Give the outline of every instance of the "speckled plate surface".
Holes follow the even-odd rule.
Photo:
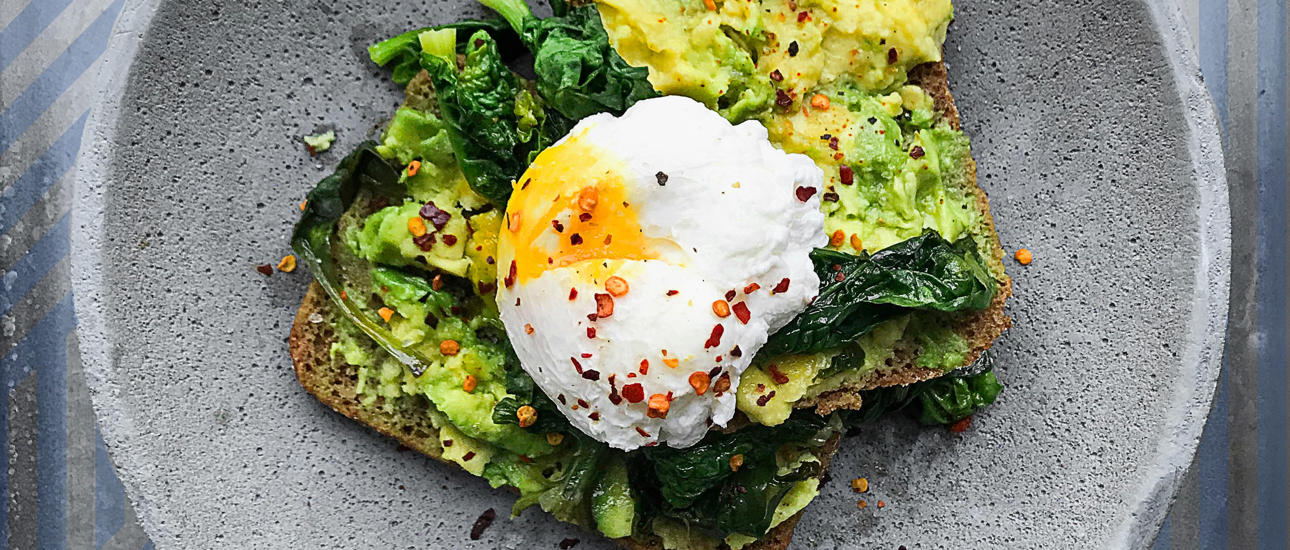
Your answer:
[[[399,101],[397,90],[365,59],[365,44],[412,27],[478,14],[471,2],[167,1],[129,1],[103,73],[103,95],[80,171],[72,258],[83,352],[104,436],[148,531],[160,548],[337,547],[544,548],[569,536],[583,538],[582,548],[608,548],[608,543],[531,510],[515,521],[499,521],[476,543],[466,539],[470,524],[484,508],[508,509],[513,498],[456,469],[396,448],[394,443],[328,410],[300,389],[291,371],[285,338],[308,274],[261,276],[253,267],[285,255],[298,201],[346,150],[372,136]],[[798,527],[795,548],[897,547],[926,548],[1138,548],[1148,544],[1195,449],[1218,372],[1227,307],[1229,225],[1227,195],[1214,116],[1172,2],[1073,0],[1060,2],[974,0],[961,2],[946,49],[951,79],[1005,246],[1034,250],[1036,261],[1026,269],[1009,262],[1017,290],[1010,307],[1016,326],[995,346],[1005,393],[962,434],[920,429],[902,420],[885,422],[845,441],[829,482]],[[327,127],[338,130],[337,151],[311,160],[298,137]],[[870,507],[860,511],[845,479],[868,476]]]

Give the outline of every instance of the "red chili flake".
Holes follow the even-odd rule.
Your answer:
[[[582,244],[583,240],[579,234],[575,233],[571,235],[570,240],[571,245],[575,245],[574,246]]]
[[[835,137],[831,137],[828,142],[829,148],[835,151],[839,150],[839,138]]]
[[[584,379],[595,381],[599,380],[600,374],[597,370],[589,369],[582,372],[581,375]]]
[[[589,221],[592,217],[591,213],[584,212],[584,213],[579,214],[579,221],[581,222],[585,222]]]
[[[755,292],[760,289],[760,285],[754,282],[749,284],[744,287],[743,292],[746,294],[751,294]]]
[[[576,538],[565,538],[558,544],[559,550],[568,550],[580,543],[580,540]]]
[[[657,441],[651,441],[644,446],[647,447],[653,447],[657,446],[659,442]]]
[[[715,357],[715,362],[720,363],[722,360],[722,356],[719,355]]]
[[[599,421],[600,417],[599,412],[594,412],[589,415],[589,419],[593,421]]]
[[[425,252],[429,252],[436,241],[436,236],[432,233],[426,233],[418,237],[413,237],[413,242],[417,245],[419,249]]]
[[[770,79],[775,82],[782,82],[784,77],[778,69],[774,69],[769,75]]]
[[[576,289],[577,288],[571,288],[568,299],[572,301],[572,300],[576,299],[578,293]]]
[[[640,383],[626,384],[622,389],[622,396],[630,403],[638,403],[644,400],[644,392],[643,387]]]
[[[452,246],[456,244],[459,239],[455,236],[450,234],[442,235],[442,240],[446,246]]]
[[[649,367],[649,363],[648,359],[643,359],[640,363],[639,372],[643,375],[648,374]]]
[[[909,156],[914,159],[918,159],[922,158],[925,154],[924,149],[920,146],[914,145],[909,152]]]
[[[789,108],[792,104],[792,99],[785,91],[781,90],[776,90],[776,96],[775,103],[778,107],[783,108]]]
[[[611,243],[612,239],[612,235],[606,235],[605,239],[603,241],[605,245],[609,245]]]
[[[516,281],[517,273],[517,266],[516,261],[512,260],[509,265],[508,274],[504,279],[504,286],[507,288],[511,288]]]
[[[596,328],[594,327],[587,327],[586,332],[588,339],[592,339],[596,338]]]
[[[805,202],[812,196],[816,193],[817,189],[813,187],[806,187],[800,186],[796,188],[795,194],[798,200],[802,202]]]
[[[809,12],[804,11],[797,14],[797,22],[802,23],[809,20],[810,18]]]
[[[771,364],[768,369],[770,371],[773,380],[776,384],[781,385],[788,383],[790,381],[789,377],[781,372],[776,364]]]
[[[724,296],[725,300],[727,301],[731,301],[736,295],[736,291],[732,289],[732,290],[727,291]]]
[[[839,180],[844,185],[852,185],[854,181],[854,171],[850,166],[842,165],[839,169]]]
[[[668,290],[666,293],[667,296],[674,296],[676,295],[680,292],[676,290]]]
[[[890,48],[887,53],[887,58],[888,64],[895,64],[898,60],[898,51],[894,48]]]
[[[451,218],[451,213],[438,208],[433,202],[428,202],[419,209],[419,215],[426,220],[431,222],[434,227],[438,230],[442,230]]]
[[[470,540],[479,540],[486,529],[491,526],[496,517],[495,509],[489,508],[479,516],[471,528],[470,535]]]
[[[580,356],[585,359],[588,358],[590,358],[594,355],[590,353],[581,353]]]
[[[708,373],[709,378],[716,378],[718,374],[719,374],[721,370],[721,369],[720,365],[716,367],[712,368]]]
[[[774,397],[776,392],[773,390],[768,393],[758,398],[756,402],[758,406],[764,406]]]
[[[844,273],[840,271],[836,273],[834,278],[836,282],[841,282],[845,280],[845,275]]]
[[[607,293],[595,293],[594,297],[596,304],[596,314],[598,318],[604,318],[612,316],[614,309],[614,301],[611,295]]]
[[[790,279],[786,277],[781,280],[774,288],[772,291],[774,293],[781,293],[785,292],[789,289]]]
[[[487,294],[492,292],[497,289],[495,283],[479,282],[477,286],[480,294]],[[517,307],[519,304],[519,298],[517,298]]]
[[[743,324],[747,324],[750,318],[750,312],[745,302],[740,302],[732,306],[732,310],[739,321]]]
[[[453,440],[444,440],[442,444],[444,448],[450,448],[454,444]]]
[[[612,404],[617,405],[621,404],[622,398],[618,392],[615,381],[616,374],[610,374],[608,379],[611,389],[609,397]]]
[[[971,423],[971,416],[968,416],[950,425],[949,428],[950,431],[956,433],[961,433],[967,430]]]
[[[704,347],[706,349],[718,346],[724,331],[724,327],[717,323],[713,328],[708,339],[706,341]]]
[[[595,322],[598,318],[598,317],[595,312],[587,315],[587,317],[591,322]]]
[[[576,358],[570,357],[571,361],[574,366],[577,373],[581,374],[583,373],[583,369],[580,363]]]
[[[637,426],[635,429],[642,437],[647,437],[645,438],[651,437],[651,435],[641,427]]]
[[[266,276],[271,276],[273,273],[273,266],[269,264],[264,264],[256,267],[257,271]]]
[[[463,455],[463,459],[464,461],[468,461],[472,459],[476,456],[476,452],[470,451]]]
[[[718,379],[713,388],[717,395],[720,396],[724,392],[729,390],[731,385],[729,372],[725,372]]]
[[[584,400],[580,398],[580,399],[577,400],[577,403],[580,407],[584,408],[588,408],[589,407],[588,403]]]
[[[554,229],[558,232],[563,232],[564,228],[563,224],[561,223],[557,220],[552,220],[551,224]]]
[[[738,346],[736,346],[730,350],[729,355],[736,358],[742,357],[742,349]]]

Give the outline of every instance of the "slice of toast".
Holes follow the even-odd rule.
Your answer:
[[[895,354],[887,362],[887,368],[853,384],[846,385],[798,403],[798,407],[815,407],[821,415],[840,409],[859,409],[861,399],[858,392],[879,387],[905,385],[935,378],[947,374],[943,370],[917,366],[916,361],[919,351],[916,345],[906,339],[898,342]],[[1011,279],[1000,269],[991,269],[999,279],[999,287],[990,305],[984,310],[957,315],[953,321],[954,329],[967,340],[970,349],[964,364],[969,365],[976,361],[1011,324],[1011,320],[1004,311],[1005,304],[1012,291]],[[947,72],[943,62],[920,64],[909,73],[909,83],[920,86],[933,98],[938,113],[955,131],[960,129],[959,113],[949,89]],[[995,227],[987,195],[977,184],[975,162],[969,157],[963,167],[964,177],[960,180],[965,192],[976,197],[976,203],[982,217],[982,237],[989,242],[990,256],[985,259],[995,266],[1001,266],[1004,255]]]
[[[334,337],[332,326],[334,319],[329,300],[322,288],[315,281],[310,287],[297,313],[290,333],[289,344],[295,372],[302,386],[328,407],[397,440],[402,445],[449,464],[456,464],[442,459],[443,450],[439,443],[438,431],[424,412],[429,406],[424,397],[405,397],[394,413],[384,412],[382,407],[362,407],[357,394],[358,368],[345,362],[342,358],[332,358],[330,350]],[[744,550],[782,550],[787,547],[800,516],[800,512],[772,529],[755,543],[746,546]],[[627,538],[615,539],[622,547],[634,550],[662,550],[661,540],[651,536],[640,542]],[[821,450],[821,477],[827,471],[829,460],[836,450],[840,439],[839,435],[833,437]]]
[[[327,296],[315,282],[310,288],[297,313],[290,335],[290,352],[298,379],[306,390],[332,409],[395,439],[405,446],[442,461],[438,433],[424,412],[430,405],[422,398],[405,398],[392,414],[381,407],[363,407],[356,392],[358,377],[357,367],[331,357],[330,349],[334,336],[332,328],[333,315]],[[877,387],[908,384],[941,376],[944,371],[916,366],[918,348],[913,344],[899,347],[889,364],[891,368],[854,384],[825,393],[798,406],[814,406],[821,415],[840,409],[858,409],[861,401],[859,391]],[[1002,309],[1011,292],[1011,281],[999,268],[1000,288],[986,310],[961,315],[954,321],[956,329],[969,342],[970,350],[965,365],[975,361],[1011,323]],[[921,86],[932,97],[941,116],[955,129],[959,129],[959,115],[948,87],[945,65],[938,62],[917,66],[910,74],[910,82]],[[976,185],[975,164],[970,158],[964,167],[963,185],[976,198],[983,220],[983,228],[990,245],[992,265],[1001,265],[1003,254],[989,209],[988,196]],[[800,512],[772,529],[745,550],[781,550],[787,547],[800,516]],[[433,108],[432,92],[427,75],[423,72],[408,85],[406,106],[423,109]],[[650,536],[643,542],[625,538],[616,540],[621,546],[634,550],[662,550],[661,540]],[[827,470],[829,459],[837,449],[839,436],[823,447],[821,475]]]

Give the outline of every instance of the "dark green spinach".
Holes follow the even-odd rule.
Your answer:
[[[601,112],[620,113],[637,101],[657,96],[647,79],[648,69],[629,65],[610,45],[596,6],[592,3],[575,6],[564,0],[551,0],[554,16],[543,19],[535,17],[524,0],[479,0],[502,15],[533,54],[537,91],[552,107],[569,119],[576,120]]]
[[[854,341],[879,324],[911,309],[935,310],[948,312],[985,309],[990,303],[998,287],[971,239],[965,237],[952,244],[930,228],[922,234],[870,255],[863,252],[858,256],[825,249],[815,249],[810,255],[821,282],[819,297],[799,315],[771,336],[760,352],[769,355],[806,353],[839,347]]]
[[[1002,388],[995,375],[988,355],[984,355],[977,363],[941,377],[905,386],[893,386],[861,392],[862,405],[860,410],[845,413],[844,419],[849,426],[873,422],[889,413],[903,411],[923,425],[943,425],[956,423],[994,402]]]
[[[422,48],[420,37],[425,32],[454,29],[454,51],[463,51],[466,43],[455,38],[465,38],[476,31],[482,30],[487,31],[500,43],[502,52],[515,52],[523,48],[517,37],[504,19],[496,17],[482,20],[468,20],[440,26],[422,28],[401,34],[371,45],[368,49],[370,59],[379,66],[389,68],[391,72],[391,79],[403,87],[422,70],[420,63]]]

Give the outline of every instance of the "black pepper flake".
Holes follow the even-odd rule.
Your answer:
[[[795,41],[790,41],[787,51],[790,57],[794,57],[798,54],[799,50],[799,44]]]
[[[828,141],[834,137],[830,134],[821,134],[820,139],[822,141]]]
[[[712,368],[708,373],[710,379],[715,378],[717,377],[721,370],[721,369],[722,368],[719,366]]]
[[[562,405],[567,405],[566,397],[562,394],[558,394],[557,399]]]
[[[781,90],[776,90],[776,98],[775,102],[778,107],[783,108],[789,108],[792,104],[792,99],[785,91]]]
[[[379,210],[389,206],[389,203],[388,199],[382,196],[371,200],[370,205],[371,208]]]
[[[558,546],[560,550],[568,550],[573,547],[579,544],[580,540],[576,538],[566,538],[559,542]]]
[[[732,289],[732,290],[727,291],[724,296],[725,300],[729,301],[733,300],[736,295],[736,291]]]
[[[598,371],[591,369],[587,369],[580,374],[585,379],[593,381],[597,381],[600,377],[600,373]]]
[[[821,195],[822,200],[828,202],[838,202],[840,199],[840,195],[835,192],[826,192]]]
[[[480,294],[487,294],[492,292],[497,289],[495,283],[480,282],[478,285],[478,289]],[[516,305],[519,306],[518,302]]]
[[[592,214],[585,212],[580,214],[579,215],[579,221],[583,222],[587,222],[588,221],[592,218]]]
[[[769,77],[772,81],[777,82],[782,82],[784,77],[781,72],[777,68],[770,73]]]
[[[661,171],[660,171],[655,174],[657,183],[660,186],[665,186],[669,178],[667,174]]]
[[[490,265],[491,265],[495,264],[495,260],[493,256],[489,256],[486,258],[486,262]]]
[[[738,346],[736,346],[730,350],[729,354],[733,357],[737,358],[742,356],[742,349]]]
[[[871,117],[867,119],[867,122],[872,125],[877,123],[877,119],[875,117]]]
[[[887,53],[887,58],[888,64],[895,64],[898,60],[898,51],[894,48],[890,48]]]
[[[414,237],[413,241],[418,247],[418,248],[424,252],[429,252],[436,241],[434,234],[430,233],[426,233],[418,237]]]
[[[442,446],[446,448],[450,448],[454,444],[453,440],[445,440],[442,442]]]
[[[491,526],[496,517],[495,509],[489,508],[480,515],[474,523],[470,532],[470,540],[479,540],[486,529]]]
[[[273,266],[269,264],[263,264],[256,267],[257,271],[266,276],[271,276],[273,273]]]
[[[432,202],[428,202],[419,209],[419,215],[426,220],[432,223],[436,230],[442,230],[451,218],[451,214],[439,208]]]
[[[918,159],[922,158],[925,154],[924,149],[920,146],[915,145],[910,149],[909,156],[914,159]]]
[[[563,224],[558,221],[560,220],[552,220],[552,226],[556,232],[563,232],[564,228]]]
[[[570,240],[571,245],[578,245],[582,244],[583,240],[580,234],[575,233],[571,235]]]

